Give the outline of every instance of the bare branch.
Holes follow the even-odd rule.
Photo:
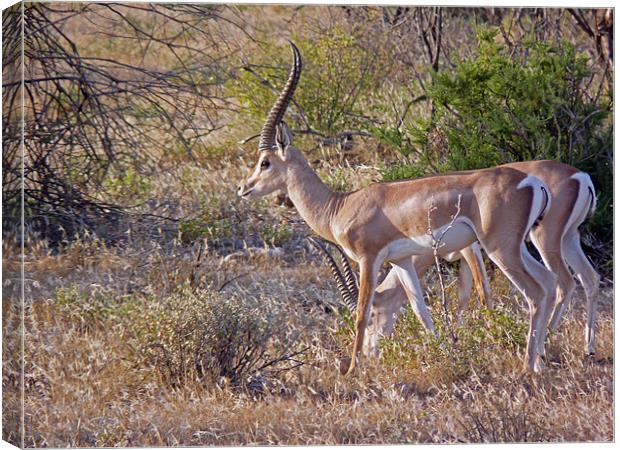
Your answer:
[[[431,205],[427,211],[427,218],[428,226],[427,233],[431,239],[433,253],[437,272],[439,280],[441,293],[444,319],[447,328],[454,342],[456,342],[457,338],[450,319],[448,300],[446,294],[446,290],[441,272],[440,258],[439,251],[440,247],[444,245],[443,240],[446,234],[453,226],[461,210],[461,194],[459,194],[456,206],[456,212],[451,216],[451,220],[447,226],[442,231],[438,238],[434,236],[431,215],[437,208],[432,200]]]

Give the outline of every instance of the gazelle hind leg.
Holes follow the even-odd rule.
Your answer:
[[[417,276],[415,266],[409,257],[392,263],[393,269],[396,271],[400,281],[405,290],[407,296],[414,312],[426,330],[436,336],[437,334],[430,314],[426,306],[419,280]]]
[[[556,330],[561,323],[562,318],[568,306],[570,305],[576,285],[570,272],[564,263],[563,258],[561,255],[557,257],[562,261],[548,268],[558,275],[558,282],[555,300],[549,326],[550,330]]]
[[[465,248],[460,251],[462,257],[461,264],[465,261],[471,273],[478,296],[482,306],[489,309],[492,308],[491,292],[489,284],[489,280],[486,271],[479,243],[474,241],[470,246]]]
[[[581,247],[579,234],[577,230],[573,230],[564,237],[563,251],[567,262],[574,272],[585,291],[587,302],[587,315],[585,331],[585,350],[587,354],[592,355],[595,353],[595,324],[597,312],[597,299],[600,281],[600,276],[594,269],[584,253]]]
[[[528,252],[524,244],[522,247],[522,256],[527,269],[530,273],[536,277],[537,281],[542,282],[546,292],[548,293],[545,309],[541,319],[540,327],[541,332],[538,339],[538,353],[541,357],[545,357],[545,346],[548,327],[554,307],[553,300],[553,293],[556,292],[557,278],[554,274],[541,264]]]
[[[555,291],[555,297],[552,307],[552,314],[550,319],[549,328],[554,331],[559,325],[564,311],[570,303],[575,287],[575,283],[572,275],[562,255],[562,236],[555,234],[546,233],[547,228],[537,227],[531,231],[530,235],[532,242],[539,252],[546,267],[553,273],[557,275],[557,285]]]
[[[527,300],[530,312],[530,317],[525,360],[525,369],[537,372],[542,371],[542,362],[539,357],[539,339],[542,341],[540,345],[544,345],[545,333],[550,308],[551,294],[554,290],[555,284],[554,276],[528,254],[523,242],[512,246],[499,247],[493,251],[487,252],[489,257],[519,290]],[[524,260],[524,254],[528,255],[529,271]],[[549,277],[540,276],[544,274]]]

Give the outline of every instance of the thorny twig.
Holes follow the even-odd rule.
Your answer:
[[[199,243],[198,253],[197,253],[189,278],[189,283],[191,288],[194,293],[198,287],[198,282],[196,273],[198,269],[204,261],[205,253],[204,251],[208,244],[206,239]]]
[[[431,237],[431,241],[435,265],[439,279],[443,310],[444,320],[447,328],[454,342],[456,342],[457,338],[451,323],[449,312],[445,286],[442,278],[439,256],[439,248],[443,245],[442,242],[446,234],[453,226],[456,219],[460,213],[461,207],[461,194],[459,194],[456,206],[457,206],[456,212],[451,216],[451,220],[447,226],[443,230],[438,238],[435,237],[432,226],[431,213],[438,208],[434,205],[434,199],[431,200],[431,205],[428,209],[427,214],[428,225],[427,234]]]
[[[234,107],[230,101],[212,90],[221,83],[221,61],[240,51],[240,45],[223,46],[219,36],[232,28],[240,30],[245,26],[230,15],[231,8],[202,5],[180,5],[96,4],[67,6],[60,9],[49,3],[30,3],[21,8],[8,8],[3,15],[3,65],[9,75],[3,79],[3,179],[3,224],[19,224],[22,201],[27,206],[30,225],[53,242],[61,242],[61,227],[71,236],[82,231],[103,229],[114,232],[118,240],[121,219],[130,218],[126,208],[103,201],[101,193],[110,189],[107,182],[123,175],[128,167],[134,167],[140,177],[158,169],[159,156],[179,146],[190,158],[207,136],[222,127],[217,110]],[[88,51],[88,40],[77,39],[70,31],[79,20],[89,24],[89,35],[141,49],[142,58],[97,56]],[[153,57],[161,58],[166,64],[153,65]],[[22,74],[21,62],[28,61]]]
[[[251,271],[247,271],[235,276],[230,279],[227,280],[218,288],[217,292],[222,292],[225,287],[231,283],[251,273]]]

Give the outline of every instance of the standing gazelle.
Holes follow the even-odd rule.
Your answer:
[[[554,307],[549,328],[554,331],[558,326],[575,288],[575,283],[569,269],[572,268],[585,291],[587,316],[585,328],[585,351],[589,356],[595,353],[595,324],[597,304],[596,299],[600,277],[589,262],[581,247],[578,228],[595,209],[596,198],[590,176],[571,166],[557,161],[543,160],[507,164],[506,166],[538,177],[546,183],[554,199],[547,213],[530,233],[531,240],[539,252],[547,268],[559,276]],[[377,354],[376,342],[379,335],[389,336],[392,332],[397,315],[408,298],[393,269],[377,289],[371,311],[371,327],[365,350],[367,354]],[[488,289],[488,281],[479,250],[475,244],[461,251],[462,260],[459,270],[459,299],[458,318],[468,304],[472,283],[483,297]],[[342,276],[333,260],[329,262],[342,297],[357,298],[357,287],[351,280],[352,269],[343,255],[342,260],[345,273],[343,286],[338,278]],[[413,256],[413,263],[419,276],[423,275],[433,263],[434,257]],[[347,306],[355,308],[355,302],[348,302]],[[328,252],[324,247],[318,246],[324,253]]]
[[[545,185],[537,178],[509,168],[496,168],[395,182],[374,184],[350,193],[333,193],[317,176],[301,153],[291,145],[292,135],[282,119],[299,80],[302,64],[300,51],[291,43],[294,59],[288,81],[269,114],[260,134],[258,159],[254,172],[238,187],[240,197],[260,197],[280,189],[286,192],[301,216],[318,235],[341,246],[349,257],[358,262],[360,269],[360,287],[356,315],[356,333],[348,373],[353,373],[357,364],[357,357],[362,347],[379,269],[384,261],[392,264],[415,312],[428,329],[434,329],[431,318],[426,307],[411,256],[432,254],[433,239],[427,232],[430,219],[434,236],[442,236],[441,256],[460,250],[478,240],[491,258],[523,294],[530,306],[530,320],[524,364],[526,369],[539,371],[543,365],[541,360],[552,303],[551,296],[555,290],[556,277],[530,255],[523,240],[533,225],[546,211],[550,201]]]
[[[596,207],[596,198],[593,184],[589,175],[569,165],[556,161],[544,160],[512,163],[503,165],[537,177],[544,181],[549,187],[553,200],[548,212],[530,234],[532,242],[540,253],[546,267],[559,277],[554,307],[549,328],[554,331],[559,325],[565,310],[570,302],[575,286],[569,267],[573,270],[578,280],[585,290],[587,318],[585,328],[585,352],[590,355],[595,354],[595,325],[597,305],[597,296],[600,277],[588,260],[581,247],[578,227],[593,213]]]

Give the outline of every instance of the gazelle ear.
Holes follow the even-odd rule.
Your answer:
[[[282,121],[277,125],[276,130],[276,139],[277,149],[278,153],[283,160],[286,160],[288,156],[288,149],[292,143],[292,133],[289,127]]]

